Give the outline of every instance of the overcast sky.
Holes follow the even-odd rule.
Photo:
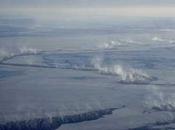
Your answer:
[[[171,6],[175,5],[175,0],[0,0],[1,4],[0,4],[2,7],[7,6],[9,7],[14,6],[71,6],[75,7],[90,6],[95,6],[99,7],[104,6],[102,7],[109,6],[124,6],[129,5],[134,6],[139,5],[143,6],[144,5],[149,5],[160,6],[158,5],[165,6],[169,5]]]
[[[146,16],[171,17],[175,17],[175,0],[0,0],[0,14],[3,15],[17,14],[30,15],[41,17],[49,18],[50,17],[62,17],[66,16],[73,17],[77,17],[81,18],[86,16],[90,17],[99,16],[97,17],[106,16],[113,16],[111,17],[118,16]]]

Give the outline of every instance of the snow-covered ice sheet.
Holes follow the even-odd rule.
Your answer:
[[[137,29],[126,30],[111,30],[110,33],[105,31],[96,32],[90,31],[89,35],[81,34],[78,30],[77,34],[56,36],[38,36],[4,37],[0,38],[0,129],[7,128],[11,130],[15,128],[20,129],[41,130],[95,130],[99,129],[104,130],[110,130],[159,129],[175,129],[174,125],[175,121],[175,88],[175,57],[174,30],[169,31],[165,30],[161,30]]]
[[[122,108],[114,110],[113,115],[107,115],[98,120],[73,124],[66,124],[58,128],[64,130],[76,130],[87,129],[95,130],[100,128],[106,130],[123,129],[146,128],[161,127],[160,125],[164,123],[169,124],[173,124],[175,107],[174,100],[174,89],[175,83],[174,79],[175,73],[174,69],[175,65],[174,53],[174,49],[160,48],[155,49],[122,51],[117,50],[91,51],[78,51],[74,52],[54,51],[44,52],[37,54],[23,54],[2,60],[0,71],[0,106],[1,121],[2,123],[14,121],[30,120],[40,118],[51,118],[56,116],[63,117],[66,115],[73,115],[96,110],[100,110],[112,108]]]

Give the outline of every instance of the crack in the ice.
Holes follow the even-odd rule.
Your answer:
[[[58,128],[62,125],[64,124],[75,123],[86,121],[96,120],[103,117],[105,115],[113,114],[112,113],[113,111],[117,109],[121,109],[125,107],[126,106],[123,106],[119,108],[112,108],[99,110],[87,112],[79,114],[70,115],[66,115],[62,117],[58,116],[57,118],[57,116],[50,118],[43,118],[35,119],[20,121],[16,121],[8,122],[4,124],[0,124],[0,130],[54,130]]]

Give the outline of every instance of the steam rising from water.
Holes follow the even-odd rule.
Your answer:
[[[113,41],[113,40],[106,42],[104,42],[104,43],[97,46],[98,49],[106,50],[107,49],[118,49],[123,48],[127,49],[128,48],[133,49],[136,47],[145,47],[145,45],[148,45],[150,47],[152,46],[153,47],[157,44],[166,45],[168,44],[169,45],[173,45],[175,42],[175,40],[171,38],[172,39],[168,38],[163,38],[159,36],[154,36],[149,39],[144,39],[144,43],[142,40],[131,38],[120,39]],[[151,44],[153,43],[157,43],[155,44]],[[133,46],[134,48],[132,48]]]
[[[175,43],[175,41],[171,39],[164,39],[160,37],[154,36],[156,37],[151,38],[153,39],[151,40],[159,43],[160,41],[160,43],[163,42],[171,44]]]
[[[36,54],[37,54],[38,50],[34,48],[29,48],[24,46],[24,47],[19,48],[21,54],[27,53]]]
[[[112,65],[103,65],[103,60],[101,58],[97,57],[95,57],[92,61],[93,66],[94,64],[95,69],[96,69],[101,73],[103,74],[116,75],[120,77],[120,81],[123,83],[146,83],[152,80],[152,77],[151,77],[146,73],[140,70],[132,68],[128,68],[118,64]]]
[[[0,48],[0,62],[3,62],[4,60],[8,60],[17,56],[27,55],[25,54],[29,55],[27,54],[34,54],[34,55],[39,53],[40,51],[40,50],[33,48],[31,48],[23,46],[24,47],[15,48],[14,46],[14,50],[13,50],[6,48]],[[27,63],[31,64],[33,61],[32,62],[30,58]]]
[[[121,45],[123,44],[118,41],[111,41],[106,43],[105,43],[99,46],[99,48],[104,49],[111,49],[116,48]]]
[[[156,110],[163,111],[175,111],[175,103],[174,96],[172,95],[165,95],[158,87],[154,86],[149,89],[149,93],[145,100],[145,103],[146,107]]]
[[[75,69],[92,70],[96,70],[100,72],[101,74],[116,75],[120,83],[126,83],[131,84],[129,83],[140,84],[147,84],[154,80],[154,77],[150,76],[145,72],[144,72],[141,70],[129,67],[124,66],[120,64],[108,64],[104,62],[107,62],[103,60],[103,58],[98,57],[92,58],[92,60],[90,64],[89,61],[86,56],[81,58],[85,61],[83,61],[78,58],[76,58],[73,60],[71,61],[68,57],[68,60],[62,61],[60,59],[57,64],[57,62],[53,62],[54,63],[54,67],[58,68],[60,67],[59,64],[61,64],[63,62],[63,67],[71,69]],[[16,57],[17,56],[21,56],[24,54],[38,54],[39,51],[36,49],[32,48],[22,47],[23,48],[19,48],[20,53],[16,55],[12,56],[12,58]],[[24,59],[22,65],[32,65],[34,62],[37,66],[37,61],[35,62],[35,59],[31,58],[27,58],[25,61]],[[52,63],[51,61],[53,60],[47,60],[49,61],[47,65],[52,67]],[[5,59],[9,60],[9,57],[3,59],[7,60]],[[40,65],[39,63],[39,67],[41,67]],[[59,63],[60,61],[62,62],[60,63]],[[113,41],[112,43],[114,44]],[[4,54],[6,54],[5,52]],[[44,60],[46,60],[45,58]]]
[[[163,39],[155,36],[155,37],[152,38],[152,41],[155,41],[160,42],[165,41]]]
[[[0,60],[3,60],[4,57],[9,57],[14,55],[14,54],[9,52],[7,49],[1,48],[0,51]]]

